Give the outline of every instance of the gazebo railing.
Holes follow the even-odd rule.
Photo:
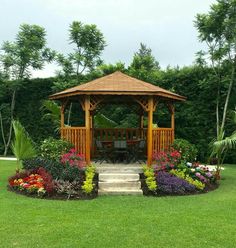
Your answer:
[[[95,128],[91,130],[91,150],[95,149],[93,140],[97,139],[102,140],[112,141],[117,140],[131,140],[142,139],[147,140],[147,129],[135,128]],[[174,140],[174,128],[154,128],[152,131],[152,146],[153,154],[160,151],[169,149]],[[86,136],[86,127],[62,127],[61,130],[61,137],[66,140],[74,144],[76,150],[81,153],[86,154],[86,148],[85,144]]]
[[[152,143],[153,154],[160,151],[167,150],[169,149],[172,144],[174,140],[174,129],[172,128],[155,128],[152,130],[152,134],[153,144]]]
[[[146,139],[147,129],[137,128],[94,128],[93,132],[93,136],[95,139],[104,140],[112,140],[110,141],[117,140],[129,140]]]
[[[86,128],[84,127],[64,127],[62,128],[61,129],[61,138],[62,138],[74,144],[76,150],[81,153],[85,155],[86,151],[85,143],[86,135]]]

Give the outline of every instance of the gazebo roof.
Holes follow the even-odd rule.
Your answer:
[[[160,87],[129,76],[117,70],[116,72],[80,85],[73,87],[52,95],[48,98],[53,99],[61,99],[72,96],[81,95],[148,95],[159,96],[170,99],[184,101],[186,98],[180,95],[174,93],[170,91],[164,89]]]

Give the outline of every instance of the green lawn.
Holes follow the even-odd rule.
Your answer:
[[[6,191],[7,177],[13,173],[15,168],[15,162],[9,161],[0,161],[0,247],[80,247],[97,247],[101,248],[124,247],[164,247],[180,248],[191,247],[213,247],[230,248],[235,247],[236,241],[236,165],[227,165],[223,175],[220,188],[213,192],[207,194],[191,196],[157,198],[138,196],[103,196],[94,200],[78,201],[60,201],[33,199]]]

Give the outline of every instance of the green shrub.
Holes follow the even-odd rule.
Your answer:
[[[51,137],[47,139],[46,139],[41,143],[40,150],[40,156],[51,160],[60,161],[61,157],[63,154],[68,152],[73,146],[70,142],[60,139],[55,139]]]
[[[69,164],[63,164],[62,166],[64,167],[62,172],[60,176],[60,179],[71,182],[76,180],[77,181],[83,181],[85,177],[85,171],[77,167],[68,165]]]
[[[155,175],[153,168],[149,167],[146,164],[143,168],[144,174],[146,178],[145,181],[149,190],[152,191],[156,191],[157,187],[157,185]]]
[[[85,180],[82,187],[83,191],[87,194],[89,194],[93,191],[95,184],[94,186],[93,179],[95,175],[95,167],[93,166],[89,166],[86,168],[85,175]]]
[[[36,169],[40,167],[42,167],[52,175],[53,179],[55,179],[60,178],[64,169],[64,166],[59,162],[54,160],[50,160],[46,158],[42,157],[34,157],[36,158],[27,159],[23,160],[22,163],[23,169],[27,170]]]
[[[192,162],[196,160],[196,158],[198,151],[195,145],[191,144],[191,143],[184,139],[175,139],[173,144],[172,147],[176,150],[180,152],[181,156],[181,160],[185,162]]]

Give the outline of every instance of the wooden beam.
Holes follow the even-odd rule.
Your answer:
[[[64,100],[61,102],[60,113],[61,118],[60,123],[61,128],[63,128],[65,125],[65,117],[64,112],[65,114],[65,109],[69,99],[65,99],[67,100]],[[63,138],[63,135],[61,131],[61,138]]]
[[[173,129],[172,134],[172,143],[174,141],[175,129],[175,115],[174,106],[173,106],[171,114],[171,128]]]
[[[86,143],[85,141],[86,145],[86,152],[85,157],[87,165],[91,164],[90,163],[90,96],[85,96],[84,104],[85,110],[85,120],[86,136]]]
[[[147,139],[147,162],[148,166],[151,166],[152,164],[153,155],[152,152],[152,139],[153,119],[153,97],[149,97],[148,102],[148,122]]]

